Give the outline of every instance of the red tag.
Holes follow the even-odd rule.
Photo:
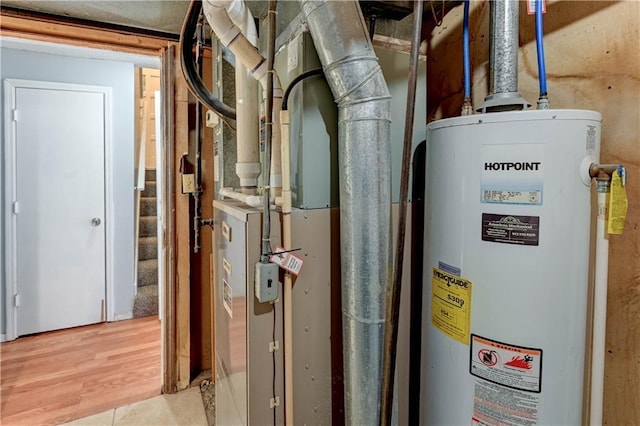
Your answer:
[[[285,253],[283,248],[279,246],[276,246],[273,252],[274,254],[270,257],[269,261],[278,265],[285,270],[297,276],[298,276],[303,265],[304,261],[300,258],[294,255],[290,252]]]
[[[536,5],[536,1],[542,1],[542,12],[543,14],[547,12],[546,5],[546,0],[527,0],[527,14],[530,15],[535,15]]]

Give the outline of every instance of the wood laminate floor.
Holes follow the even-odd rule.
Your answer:
[[[93,325],[23,337],[14,341],[0,344],[0,424],[5,425],[48,425],[62,423],[159,395],[161,387],[160,355],[161,349],[160,322],[156,316],[145,318]]]

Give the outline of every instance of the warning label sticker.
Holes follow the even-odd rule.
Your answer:
[[[518,216],[490,214],[482,213],[482,240],[491,242],[511,244],[539,246],[539,216]]]
[[[431,321],[434,327],[435,327],[448,336],[460,342],[468,345],[469,341],[472,283],[465,279],[434,267],[432,278],[432,290]]]
[[[541,393],[542,353],[542,349],[522,347],[491,340],[472,334],[471,339],[470,362],[470,373],[475,376],[512,389]]]
[[[538,422],[539,398],[539,394],[525,392],[503,387],[495,384],[486,382],[482,380],[475,381],[474,394],[473,413],[471,425],[475,426],[535,426]]]

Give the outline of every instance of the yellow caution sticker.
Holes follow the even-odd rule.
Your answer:
[[[434,267],[432,278],[432,290],[431,321],[434,327],[453,339],[465,344],[469,345],[470,329],[471,297],[472,285],[470,281]]]
[[[624,227],[628,207],[628,203],[625,186],[624,177],[625,172],[623,167],[618,167],[614,172],[611,179],[610,193],[608,211],[608,234],[622,234]]]

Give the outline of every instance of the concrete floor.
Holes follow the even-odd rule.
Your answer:
[[[67,423],[64,425],[83,426],[171,426],[209,426],[200,389],[196,387],[185,390],[175,394],[162,395],[146,400],[93,415]]]

